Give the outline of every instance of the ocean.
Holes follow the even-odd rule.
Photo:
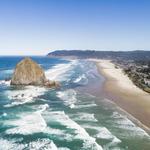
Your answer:
[[[11,86],[9,81],[5,81],[5,79],[9,80],[11,78],[15,65],[24,57],[19,57],[0,57],[0,150],[150,150],[150,135],[141,128],[136,125],[128,116],[120,110],[120,108],[111,101],[100,95],[98,96],[93,95],[89,92],[91,87],[97,84],[102,84],[104,79],[98,72],[95,64],[87,60],[67,60],[55,58],[41,57],[32,57],[45,71],[46,77],[51,80],[55,80],[61,82],[61,88],[57,89],[50,89],[42,87],[28,86],[24,87],[20,86],[19,87]]]

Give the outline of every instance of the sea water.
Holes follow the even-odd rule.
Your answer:
[[[94,63],[87,60],[66,60],[54,58],[42,57],[31,57],[36,61],[44,68],[47,78],[51,80],[56,80],[60,82],[62,86],[58,89],[50,89],[42,87],[36,87],[32,86],[20,87],[10,86],[10,81],[5,81],[5,79],[11,78],[15,66],[23,57],[0,57],[0,150],[150,150],[150,135],[131,121],[125,113],[121,113],[120,109],[111,101],[99,95],[97,97],[82,89],[90,87],[96,83],[101,84],[103,79],[103,77],[98,74],[97,69]]]

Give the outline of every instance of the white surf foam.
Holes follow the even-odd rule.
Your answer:
[[[77,83],[78,83],[83,80],[86,80],[87,82],[87,79],[85,75],[86,74],[83,74],[81,75],[72,82]]]
[[[36,141],[30,142],[28,148],[31,150],[43,150],[41,149],[46,150],[58,150],[57,146],[56,146],[52,140],[46,139],[39,139]]]
[[[20,118],[18,121],[14,120],[16,121],[7,122],[7,125],[11,125],[16,126],[12,128],[7,130],[6,133],[7,134],[21,134],[26,135],[30,134],[39,133],[41,132],[47,134],[56,136],[57,138],[61,137],[59,138],[65,140],[69,140],[71,139],[71,135],[66,133],[65,132],[64,130],[60,129],[52,128],[47,126],[47,124],[45,120],[41,114],[37,114],[33,113],[31,115],[27,115],[23,118]],[[20,125],[19,123],[20,121]]]
[[[0,150],[22,150],[26,147],[22,144],[18,144],[14,142],[16,141],[12,141],[4,139],[1,138],[0,141]]]
[[[33,150],[70,150],[66,147],[60,147],[60,148],[55,145],[53,141],[47,138],[43,138],[45,139],[38,139],[35,141],[33,141],[28,143],[22,144],[16,142],[18,141],[12,140],[0,139],[0,150],[22,150],[26,149]]]
[[[65,105],[71,107],[69,108],[74,108],[75,107],[75,103],[77,102],[76,94],[77,94],[75,90],[69,89],[71,90],[61,91],[57,92],[57,97],[58,97],[63,100]]]
[[[88,121],[92,122],[96,122],[99,121],[95,118],[94,114],[86,113],[78,113],[76,114],[74,119],[78,121],[87,121],[90,122]]]
[[[113,117],[115,119],[115,123],[117,124],[113,124],[118,127],[126,130],[130,132],[128,133],[131,133],[133,137],[135,135],[142,136],[146,136],[150,137],[148,134],[149,133],[147,133],[141,128],[137,126],[130,120],[125,116],[120,114],[117,112],[113,112],[112,118]],[[131,132],[132,130],[132,134]]]
[[[58,148],[58,150],[71,150],[69,148],[65,147],[62,147]]]
[[[10,90],[5,92],[5,95],[8,96],[9,99],[13,101],[11,102],[13,103],[5,105],[5,107],[11,107],[17,105],[28,103],[32,102],[32,101],[34,98],[42,95],[47,91],[46,88],[42,87],[28,86],[26,86],[25,89],[21,90]]]
[[[49,108],[49,105],[47,104],[43,104],[45,105],[40,105],[39,108],[41,110],[36,111],[42,113],[44,111],[48,108]]]
[[[72,138],[69,136],[72,136],[66,133],[64,133],[66,132],[60,129],[57,129],[49,127],[47,127],[43,132],[47,134],[54,135],[56,135],[58,139],[60,136],[61,139],[62,137],[64,141],[64,139],[68,140]],[[58,137],[58,136],[59,136],[59,137]]]
[[[106,150],[107,149],[110,149],[111,146],[117,146],[117,144],[121,143],[121,140],[115,136],[105,127],[92,126],[88,125],[84,125],[83,124],[84,128],[93,129],[97,131],[97,134],[93,136],[96,138],[102,139],[106,139],[112,141],[110,142],[104,146]]]
[[[71,150],[69,148],[65,147],[57,147],[52,140],[45,138],[43,139],[39,139],[35,141],[29,143],[28,148],[31,150]]]
[[[75,134],[74,139],[79,139],[84,141],[83,147],[86,149],[89,148],[93,148],[93,150],[95,149],[96,150],[102,150],[102,147],[98,144],[97,143],[95,139],[96,138],[91,137],[86,131],[85,129],[81,127],[81,126],[71,119],[70,119],[68,115],[67,115],[62,111],[53,111],[55,112],[50,112],[51,119],[52,119],[57,122],[67,127],[68,128],[75,130],[75,132],[74,130]]]
[[[3,117],[7,116],[7,113],[3,113],[2,115]]]
[[[48,109],[48,105],[47,104],[43,105],[42,105],[38,111],[28,114],[21,114],[19,117],[21,118],[14,120],[9,120],[4,123],[11,126],[15,126],[7,130],[6,131],[7,134],[21,134],[25,135],[30,134],[41,132],[45,132],[45,131],[47,127],[47,125],[41,113],[46,110],[47,107]]]
[[[10,81],[0,80],[0,85],[10,86],[8,85],[10,85]]]
[[[69,62],[71,63],[65,64],[59,64],[55,66],[50,69],[48,69],[45,73],[46,77],[48,78],[46,79],[53,80],[62,81],[66,80],[66,79],[64,74],[69,70],[70,70],[72,66],[76,64],[78,62],[75,60],[73,61]]]
[[[78,109],[85,108],[94,107],[98,105],[94,103],[90,103],[92,104],[85,104],[75,105],[74,109],[75,108]]]
[[[55,135],[56,137],[60,137],[66,140],[70,140],[72,135],[65,133],[66,132],[60,129],[57,129],[49,127],[48,127],[46,122],[42,115],[44,112],[48,107],[48,106],[49,105],[45,104],[43,105],[42,105],[38,108],[39,110],[35,112],[33,112],[29,114],[21,114],[17,117],[21,117],[19,119],[6,121],[5,122],[6,125],[14,126],[11,128],[6,130],[5,133],[8,134],[19,134],[26,135],[30,134],[39,133],[41,132],[46,134]],[[49,116],[48,117],[49,119]]]

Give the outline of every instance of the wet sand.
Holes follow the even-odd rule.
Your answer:
[[[99,73],[105,77],[105,80],[103,88],[103,93],[105,96],[106,97],[112,100],[120,107],[137,119],[143,124],[144,128],[146,128],[148,131],[150,128],[150,94],[147,93],[140,89],[132,83],[132,82],[128,77],[128,76],[124,74],[121,68],[115,68],[115,66],[110,60],[106,60],[92,59],[91,61],[97,62],[96,63]]]

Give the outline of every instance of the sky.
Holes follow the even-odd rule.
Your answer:
[[[78,49],[105,50],[123,51],[128,50],[150,50],[150,0],[0,0],[0,55],[45,55],[49,52],[54,50],[63,49],[69,49],[73,50]]]

